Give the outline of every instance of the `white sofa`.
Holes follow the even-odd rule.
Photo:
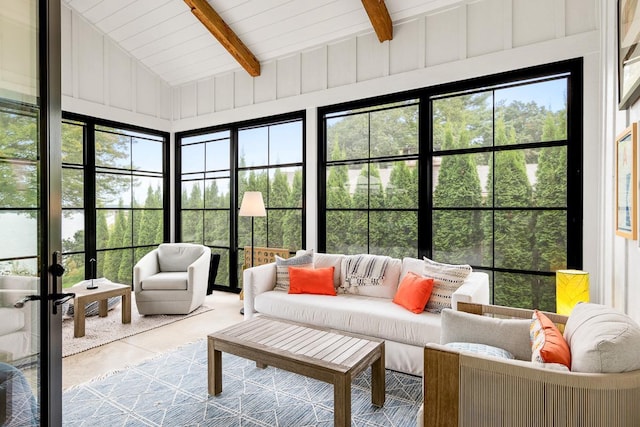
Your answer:
[[[11,362],[25,357],[34,354],[38,338],[34,317],[35,309],[33,304],[38,304],[37,300],[25,303],[22,308],[15,308],[14,303],[26,296],[36,294],[39,281],[38,277],[32,277],[7,275],[0,277],[0,361]]]
[[[422,375],[424,346],[431,342],[439,343],[440,337],[440,315],[429,312],[415,314],[391,301],[399,283],[410,270],[421,275],[425,261],[413,258],[392,259],[387,266],[383,283],[377,287],[378,296],[368,296],[348,294],[333,296],[306,294],[292,294],[274,289],[276,282],[276,264],[272,263],[246,269],[243,275],[244,303],[244,317],[248,319],[258,314],[375,337],[385,340],[385,360],[386,368],[415,375]],[[489,283],[487,273],[472,272],[452,296],[452,305],[455,310],[458,301],[489,304]],[[339,286],[344,280],[344,272],[340,269],[344,255],[314,253],[313,258],[314,267],[335,266],[334,285]]]

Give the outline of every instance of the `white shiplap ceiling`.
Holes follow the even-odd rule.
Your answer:
[[[64,0],[66,4],[122,47],[126,51],[151,69],[172,86],[235,70],[242,68],[195,17],[184,0]],[[353,35],[366,33],[374,31],[360,0],[208,0],[208,2],[253,53],[261,63],[283,57]],[[394,24],[455,3],[460,0],[385,0],[386,5]]]

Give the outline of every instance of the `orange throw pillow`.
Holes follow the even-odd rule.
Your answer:
[[[434,279],[421,276],[409,271],[402,280],[394,297],[393,302],[417,314],[423,312],[432,292],[434,284]]]
[[[538,310],[535,309],[530,327],[530,337],[532,345],[532,361],[543,363],[557,363],[562,364],[571,370],[571,356],[570,349],[566,341],[554,323],[548,317]]]
[[[335,296],[336,292],[333,281],[334,267],[312,269],[308,268],[289,267],[289,274],[290,282],[288,294],[309,294],[330,295]]]

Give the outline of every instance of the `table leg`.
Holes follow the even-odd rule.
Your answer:
[[[103,300],[99,300],[99,317],[106,317],[108,313],[108,299],[101,299]]]
[[[122,323],[125,324],[131,323],[131,293],[132,292],[128,291],[123,294],[121,298],[122,310]]]
[[[334,377],[334,427],[349,427],[351,424],[351,379],[349,375],[341,374],[336,374]]]
[[[85,306],[84,301],[79,301],[77,298],[74,302],[74,337],[81,337],[85,335]]]
[[[371,369],[372,386],[371,391],[371,395],[372,403],[379,407],[383,407],[385,400],[385,370],[384,349],[382,349],[380,358],[379,358],[372,364]]]
[[[215,343],[212,338],[208,338],[208,391],[209,395],[219,395],[222,391],[222,367],[221,352],[215,349]]]

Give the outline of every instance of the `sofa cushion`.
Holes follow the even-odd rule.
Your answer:
[[[530,338],[532,345],[532,361],[543,363],[558,363],[564,365],[569,369],[571,366],[571,354],[567,343],[554,323],[543,313],[534,309],[530,327]]]
[[[503,319],[456,311],[451,309],[445,309],[440,314],[442,325],[440,340],[441,345],[451,342],[465,342],[485,344],[505,349],[514,355],[517,360],[531,361],[532,354],[529,337],[530,319]]]
[[[417,315],[406,310],[388,299],[356,295],[339,295],[335,297],[327,298],[304,294],[290,294],[274,291],[267,291],[255,297],[255,308],[259,313],[297,322],[332,328],[417,346],[422,346],[430,342],[437,342],[440,334],[440,316],[432,313],[424,312]]]
[[[348,266],[347,260],[353,260],[355,256],[347,256],[343,259],[341,267],[341,277],[343,281],[341,285],[338,289],[338,293],[354,294],[359,295],[391,299],[393,298],[397,290],[401,268],[401,260],[384,256],[378,256],[372,255],[371,258],[377,261],[386,261],[386,266],[380,284],[362,284],[354,286],[348,283],[347,284]]]
[[[418,314],[424,311],[424,308],[430,296],[433,286],[433,279],[424,277],[411,272],[409,272],[400,283],[397,291],[392,301],[414,313]]]
[[[440,313],[443,309],[452,307],[452,295],[464,282],[473,269],[468,265],[456,265],[440,263],[436,262],[424,257],[424,276],[434,278],[434,288],[425,310],[434,313]]]
[[[628,316],[612,308],[597,304],[589,303],[582,303],[575,306],[566,324],[564,336],[570,347],[572,356],[571,371],[578,372],[603,373],[616,373],[640,370],[640,327]]]
[[[313,269],[314,268],[288,267],[290,283],[288,293],[293,294],[307,294],[328,295],[335,296],[336,292],[333,283],[333,278],[334,268],[330,267]]]
[[[202,246],[188,243],[171,243],[169,244],[160,244],[158,248],[158,260],[161,273],[162,272],[182,272],[187,271],[188,267],[203,254],[203,250]]]
[[[337,289],[342,282],[341,273],[341,265],[342,261],[346,256],[342,254],[336,254],[314,253],[313,256],[313,264],[314,268],[334,267],[334,277],[333,275],[334,287]]]
[[[301,268],[313,268],[313,251],[309,250],[299,255],[286,259],[275,255],[276,269],[276,282],[275,289],[288,292],[290,280],[288,266],[293,266]]]
[[[506,359],[514,359],[514,356],[508,351],[504,349],[497,347],[484,344],[473,343],[463,342],[452,342],[445,344],[445,346],[452,349],[463,352],[468,352],[481,355]]]
[[[12,308],[6,307],[0,307],[0,336],[9,334],[20,330],[25,327],[25,316],[23,311],[19,309]]]
[[[145,278],[141,283],[141,288],[143,291],[148,290],[187,290],[188,273],[184,272],[163,272]]]

